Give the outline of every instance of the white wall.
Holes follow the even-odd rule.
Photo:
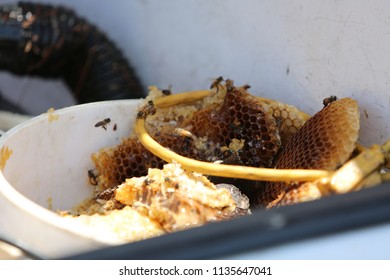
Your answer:
[[[359,102],[362,114],[361,140],[364,144],[381,143],[390,137],[389,119],[390,115],[390,13],[390,2],[385,0],[370,1],[354,0],[315,1],[311,0],[289,1],[267,0],[263,1],[247,0],[193,0],[189,1],[175,0],[129,0],[103,1],[81,0],[54,0],[39,2],[62,3],[75,8],[78,13],[107,32],[132,62],[145,84],[166,87],[172,84],[174,92],[208,88],[212,79],[220,75],[235,80],[237,84],[250,83],[254,94],[272,98],[295,105],[311,114],[322,108],[322,99],[331,95],[356,98]],[[63,106],[72,102],[68,96],[66,101],[61,101],[65,95],[63,85],[58,82],[45,86],[38,81],[13,79],[7,74],[0,74],[0,90],[6,93],[19,103],[24,103],[36,112],[46,111],[50,102]],[[41,93],[39,105],[43,108],[35,108],[29,100],[36,92]],[[13,2],[0,0],[3,4]]]

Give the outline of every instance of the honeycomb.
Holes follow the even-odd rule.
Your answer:
[[[166,232],[171,232],[205,224],[210,222],[227,219],[248,213],[247,205],[242,206],[245,202],[242,197],[236,201],[229,190],[223,187],[219,187],[213,184],[205,177],[199,173],[185,172],[178,164],[165,164],[162,169],[149,169],[147,176],[138,178],[134,177],[129,179],[118,187],[115,193],[115,199],[125,205],[128,205],[139,212],[143,213],[151,219],[158,222]]]
[[[211,90],[212,94],[202,100],[190,105],[180,105],[168,108],[157,108],[156,114],[147,118],[146,125],[149,134],[162,145],[181,155],[195,159],[209,162],[220,161],[227,164],[237,164],[258,167],[272,167],[276,156],[280,149],[305,122],[308,116],[299,111],[295,107],[274,101],[253,96],[247,91],[248,87],[235,87],[230,80],[229,86],[219,85],[216,90]],[[92,158],[95,165],[101,190],[119,185],[128,178],[145,176],[150,168],[162,168],[165,162],[154,155],[144,148],[133,134],[116,146],[105,148],[93,154]],[[145,104],[150,104],[150,100],[163,95],[161,91],[153,87],[149,95],[145,100]]]
[[[279,154],[276,160],[275,168],[280,169],[316,169],[335,170],[345,162],[351,155],[355,147],[357,141],[359,128],[359,112],[357,102],[349,98],[345,98],[333,102],[326,106],[306,122],[298,132],[293,136],[291,140]],[[282,199],[286,192],[292,191],[288,196],[290,201],[294,201],[293,196],[303,192],[295,189],[300,185],[277,182],[267,182],[263,191],[259,197],[259,202],[264,205],[272,205]]]
[[[101,190],[116,186],[125,181],[127,178],[144,176],[148,171],[149,168],[159,168],[163,165],[164,161],[154,155],[142,146],[142,145],[138,140],[132,137],[125,139],[118,145],[114,148],[105,148],[92,155],[92,159],[95,165],[98,174],[98,181],[99,185],[102,189]]]
[[[312,201],[320,198],[324,196],[323,191],[319,186],[318,182],[314,181],[315,182],[306,182],[302,184],[291,185],[287,191],[280,196],[280,200],[276,202],[275,200],[273,204],[280,206],[284,206],[289,205],[296,204],[308,201]]]
[[[192,133],[200,137],[206,137],[213,143],[222,146],[228,146],[233,139],[243,140],[244,144],[238,154],[243,164],[247,166],[266,167],[270,167],[274,157],[280,146],[280,140],[279,131],[276,120],[272,115],[268,114],[263,106],[255,97],[248,94],[244,88],[239,88],[233,87],[227,89],[225,97],[221,105],[194,112],[191,118],[189,118],[184,124],[192,127]]]
[[[188,172],[182,169],[180,164],[172,163],[164,165],[162,169],[149,168],[147,176],[129,178],[114,189],[107,189],[97,197],[88,200],[68,211],[60,211],[59,214],[65,218],[74,220],[73,222],[85,225],[96,231],[98,237],[114,243],[132,242],[190,228],[197,227],[207,224],[231,219],[250,214],[248,198],[241,193],[237,187],[225,184],[217,185],[211,183],[209,179],[201,174],[193,172]]]
[[[102,190],[119,185],[128,178],[145,176],[148,172],[148,168],[162,168],[165,162],[150,152],[134,137],[125,138],[118,146],[101,149],[98,153],[94,153],[92,156],[98,174],[99,184],[102,188]],[[204,146],[203,141],[193,137],[187,137],[180,135],[176,132],[175,128],[168,124],[166,124],[161,131],[156,131],[151,135],[162,145],[168,147],[172,150],[180,153],[184,156],[194,158],[201,160],[206,160],[206,158],[210,158],[210,154],[215,153],[214,149],[208,149],[210,146]]]
[[[279,128],[279,133],[281,140],[281,145],[284,146],[289,142],[294,134],[300,129],[310,116],[303,113],[296,108],[296,107],[273,100],[263,98],[259,98],[268,113],[272,115],[276,120],[278,124]]]

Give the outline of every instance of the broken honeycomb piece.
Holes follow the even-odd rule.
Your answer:
[[[233,139],[243,140],[244,142],[240,155],[243,164],[247,166],[264,167],[270,167],[274,157],[280,146],[280,140],[279,131],[276,120],[272,115],[267,113],[261,102],[255,97],[246,92],[244,88],[240,88],[232,87],[227,90],[223,102],[218,106],[194,112],[191,118],[187,119],[183,124],[192,127],[191,132],[196,135],[202,137],[206,137],[214,143],[224,146],[228,146]]]
[[[248,198],[244,195],[235,186],[216,186],[201,174],[194,172],[187,172],[182,169],[179,164],[165,164],[162,169],[150,168],[146,176],[132,178],[115,188],[104,191],[95,197],[84,202],[69,211],[58,212],[61,216],[87,226],[96,231],[96,236],[103,238],[108,242],[120,243],[140,240],[176,231],[199,226],[213,222],[230,219],[250,214]]]
[[[202,175],[194,172],[186,172],[177,164],[167,164],[161,169],[149,169],[148,176],[127,179],[125,183],[121,184],[117,189],[115,193],[115,199],[123,204],[128,205],[159,223],[168,232],[180,230],[234,217],[240,213],[242,216],[242,211],[236,212],[236,203],[231,192],[225,188],[218,188]],[[237,202],[240,206],[240,210],[244,209],[246,204],[241,202],[246,197],[235,194],[235,198],[240,198]],[[249,214],[249,206],[248,204],[245,213]]]
[[[98,212],[91,211],[90,213],[81,212],[78,216],[62,213],[63,217],[73,222],[90,228],[95,231],[95,235],[109,243],[119,244],[125,242],[132,242],[162,235],[167,232],[155,221],[128,206],[127,206],[119,210],[115,209],[107,212],[103,215]],[[98,203],[95,208],[102,207]]]
[[[359,129],[359,114],[358,105],[355,100],[349,98],[345,98],[333,102],[326,106],[306,122],[281,152],[276,161],[275,168],[282,169],[315,169],[334,170],[343,164],[351,155],[356,145]],[[260,203],[269,207],[277,204],[290,189],[296,188],[297,181],[293,184],[278,182],[267,182],[266,185],[259,198]],[[290,196],[294,194],[301,195],[302,191],[295,191],[289,195],[289,200],[295,200]]]

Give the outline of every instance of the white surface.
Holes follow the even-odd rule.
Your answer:
[[[366,1],[362,0],[328,1],[311,0],[289,1],[222,0],[162,1],[157,0],[107,1],[77,0],[41,0],[54,4],[63,3],[74,8],[78,14],[108,33],[134,65],[145,85],[156,85],[163,88],[172,85],[175,92],[207,88],[213,78],[221,75],[235,80],[237,84],[250,83],[254,94],[270,97],[295,105],[311,114],[319,110],[322,105],[322,99],[331,95],[342,97],[349,96],[357,99],[361,105],[362,117],[361,141],[365,144],[381,143],[390,137],[389,121],[390,88],[390,18],[387,13],[390,8],[390,2],[385,0]],[[13,80],[7,85],[8,77],[0,75],[0,90],[14,96],[17,101],[39,113],[46,111],[48,107],[60,108],[61,104],[53,94],[59,88],[63,91],[63,85],[55,83],[50,90],[23,80],[18,84]],[[43,109],[29,101],[29,90],[55,99],[48,104],[49,97],[41,98]],[[72,101],[67,98],[66,105]]]

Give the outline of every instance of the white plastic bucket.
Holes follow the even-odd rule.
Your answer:
[[[114,239],[100,239],[98,235],[90,229],[58,215],[55,211],[69,209],[91,196],[93,189],[88,178],[88,170],[94,167],[90,155],[103,147],[115,145],[120,142],[122,138],[128,136],[132,129],[139,100],[121,100],[100,102],[74,106],[43,114],[21,124],[8,131],[0,139],[0,234],[26,244],[36,252],[49,258],[55,258],[90,250],[120,242]],[[96,123],[110,117],[110,121],[105,130],[102,126],[95,127]]]

